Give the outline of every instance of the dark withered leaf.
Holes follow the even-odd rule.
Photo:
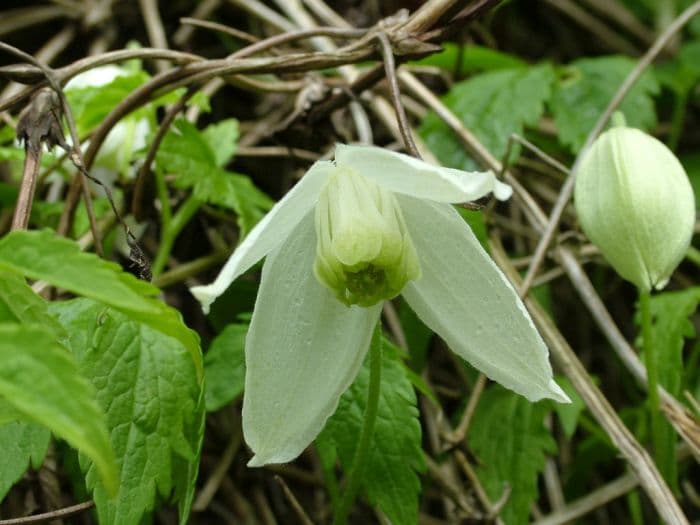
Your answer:
[[[17,137],[24,142],[26,147],[36,152],[40,150],[42,143],[47,144],[50,148],[58,144],[66,150],[70,149],[65,140],[61,125],[61,104],[58,96],[51,88],[41,88],[33,97],[29,105],[21,112],[17,128]]]

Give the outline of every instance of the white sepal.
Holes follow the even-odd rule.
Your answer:
[[[379,185],[391,191],[419,198],[442,202],[457,203],[476,200],[492,192],[497,199],[504,200],[510,197],[512,190],[509,186],[497,180],[492,172],[469,172],[432,165],[410,156],[378,147],[337,144],[335,157],[337,166],[349,168],[373,180]]]
[[[313,218],[310,213],[290,235],[286,242],[269,255],[263,267],[262,280],[246,342],[246,375],[243,408],[243,429],[245,441],[255,454],[248,466],[260,466],[270,463],[282,463],[294,459],[314,440],[336,408],[341,395],[353,381],[368,349],[374,327],[379,317],[381,304],[370,308],[348,307],[340,303],[329,290],[317,281],[311,270],[316,252]]]
[[[410,306],[429,327],[442,337],[451,349],[490,378],[532,401],[549,398],[562,402],[570,402],[565,393],[554,383],[547,348],[537,331],[526,309],[509,282],[487,254],[460,215],[449,205],[423,201],[409,197],[399,197],[403,212],[419,257],[423,273],[419,280],[408,283],[402,294]]]
[[[263,218],[250,232],[235,250],[222,269],[214,282],[206,286],[197,286],[190,289],[191,293],[199,300],[205,313],[208,313],[210,306],[230,285],[238,277],[280,244],[288,237],[301,220],[316,205],[321,188],[334,169],[333,163],[326,161],[319,161],[314,164],[305,175]]]

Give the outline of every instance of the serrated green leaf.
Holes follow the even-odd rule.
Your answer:
[[[546,454],[556,452],[556,444],[544,425],[544,419],[549,407],[548,403],[532,403],[520,396],[497,385],[491,385],[483,394],[472,421],[467,440],[470,447],[479,460],[478,475],[491,501],[498,501],[507,485],[511,488],[510,497],[499,515],[507,525],[525,524],[529,522],[530,507],[538,496],[537,477],[544,467]]]
[[[700,286],[676,292],[666,292],[652,296],[650,301],[651,321],[651,345],[654,350],[653,354],[659,382],[671,395],[679,396],[681,392],[684,368],[683,351],[685,339],[695,337],[695,329],[689,318],[697,309],[700,299]],[[655,438],[655,458],[661,472],[674,492],[678,490],[678,466],[675,456],[676,433],[668,422],[660,421]]]
[[[577,428],[579,419],[581,414],[586,407],[585,403],[573,386],[568,378],[564,376],[560,376],[555,379],[571,400],[571,403],[552,403],[565,434],[569,439],[572,438]]]
[[[195,197],[199,200],[233,210],[239,217],[239,226],[244,236],[274,203],[266,195],[256,188],[248,177],[221,169],[219,163],[224,155],[215,151],[211,146],[231,139],[232,123],[225,124],[220,128],[210,126],[207,137],[191,124],[183,120],[178,120],[164,138],[156,158],[158,165],[162,169],[176,174],[176,186],[185,189],[191,188]]]
[[[248,326],[241,324],[230,324],[215,338],[204,357],[206,411],[216,411],[242,393],[244,387],[245,373],[245,360],[244,347]]]
[[[0,426],[0,449],[2,453],[0,457],[0,502],[4,498],[9,490],[23,475],[30,465],[36,470],[40,467],[46,454],[51,434],[47,428],[37,424],[23,421],[14,421]]]
[[[157,288],[123,271],[118,265],[104,260],[92,254],[81,252],[76,242],[55,235],[51,230],[38,231],[13,231],[0,240],[0,271],[12,271],[31,278],[43,280],[77,294],[97,300],[120,310],[134,319],[147,324],[153,328],[178,339],[189,351],[200,376],[203,372],[198,336],[185,326],[179,313],[161,302],[149,297],[158,294]]]
[[[693,287],[682,291],[666,292],[652,296],[650,304],[652,319],[652,339],[657,358],[659,381],[672,395],[677,396],[681,393],[683,366],[683,349],[685,340],[696,336],[693,323],[689,319],[697,309],[700,302],[700,287]]]
[[[206,409],[205,398],[205,389],[200,387],[200,394],[194,412],[199,420],[197,424],[186,426],[182,431],[187,442],[192,444],[196,452],[194,458],[187,459],[177,455],[173,456],[173,479],[184,481],[175,485],[175,499],[178,503],[179,519],[179,525],[188,525],[196,489],[196,482],[198,475],[204,438]]]
[[[380,508],[394,525],[411,525],[417,523],[419,497],[421,485],[418,473],[426,469],[421,444],[421,429],[418,419],[415,393],[402,365],[396,358],[400,351],[384,340],[385,350],[382,361],[382,378],[377,419],[362,484],[370,502]],[[322,443],[319,451],[327,468],[332,468],[336,455],[346,470],[351,466],[363,421],[367,398],[369,377],[369,369],[366,361],[355,381],[342,397],[336,413],[331,417],[318,440]]]
[[[53,333],[58,338],[65,335],[61,326],[48,314],[46,302],[33,291],[19,275],[12,272],[5,272],[0,277],[0,322],[15,322],[27,324],[33,323],[42,325]]]
[[[124,272],[117,264],[103,260],[90,253],[81,252],[77,244],[48,230],[40,231],[13,231],[0,239],[0,267],[34,279],[40,279],[80,295],[88,296],[119,308],[157,315],[158,308],[154,302],[148,300],[143,296],[152,296],[158,294],[158,289]]]
[[[146,72],[138,71],[134,73],[116,76],[111,82],[98,86],[90,86],[75,88],[68,88],[65,93],[76,120],[76,125],[79,135],[83,135],[101,123],[111,110],[121,102],[134,90],[149,80],[150,76]]]
[[[635,61],[621,55],[597,58],[586,58],[574,61],[562,71],[566,72],[558,80],[550,104],[558,131],[560,142],[569,147],[575,154],[583,145],[587,136],[621,84],[635,65]],[[625,115],[628,126],[647,130],[654,127],[657,121],[654,103],[652,96],[659,91],[659,85],[653,74],[648,70],[635,84],[624,99],[619,109]]]
[[[90,458],[96,466],[96,471],[108,494],[113,495],[117,492],[118,469],[106,429],[104,414],[95,401],[95,391],[88,381],[79,372],[77,363],[71,354],[55,340],[54,334],[43,326],[34,324],[21,325],[13,323],[0,323],[0,395],[27,418],[43,425]]]
[[[4,425],[11,422],[18,421],[26,419],[21,412],[20,412],[12,405],[1,397],[0,398],[0,425]]]
[[[155,159],[160,167],[166,171],[175,173],[179,178],[184,177],[189,184],[181,183],[190,186],[194,185],[197,177],[205,177],[207,173],[217,166],[216,157],[214,153],[200,131],[193,124],[181,119],[177,119],[163,139]]]
[[[237,147],[237,143],[239,135],[238,125],[238,121],[234,119],[226,119],[211,125],[204,129],[202,133],[204,139],[213,153],[214,153],[216,165],[222,168],[234,155]]]
[[[474,76],[465,81],[455,84],[442,100],[495,157],[503,158],[510,135],[514,133],[522,135],[525,125],[534,125],[543,113],[545,101],[549,98],[554,77],[552,67],[546,64],[532,67],[523,67],[493,71]],[[443,165],[464,170],[476,170],[480,167],[468,154],[461,143],[443,120],[433,113],[428,113],[420,128],[420,134]],[[516,160],[520,150],[514,146],[511,161]]]
[[[121,469],[120,490],[117,499],[109,500],[90,462],[80,462],[86,470],[87,486],[93,490],[100,521],[103,525],[135,525],[154,508],[157,497],[170,498],[173,492],[184,498],[192,490],[203,426],[202,386],[186,349],[177,340],[129,318],[115,310],[87,299],[52,303],[51,310],[70,334],[71,347],[83,373],[94,385],[99,403],[105,410],[110,438]]]

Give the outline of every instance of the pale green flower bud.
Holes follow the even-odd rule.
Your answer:
[[[663,143],[639,130],[625,127],[616,127],[602,134],[584,156],[577,176],[575,190],[575,205],[583,230],[617,272],[643,290],[662,289],[687,251],[691,240],[695,218],[694,195],[685,171],[675,156]]]
[[[315,224],[317,239],[317,252],[314,269],[317,279],[331,290],[339,300],[347,305],[371,306],[383,300],[392,298],[399,294],[407,282],[420,277],[420,267],[413,243],[408,232],[398,203],[392,192],[382,188],[369,179],[348,168],[338,167],[321,191],[315,214]]]

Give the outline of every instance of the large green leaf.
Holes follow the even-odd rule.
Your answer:
[[[206,404],[207,411],[216,411],[242,393],[244,387],[245,371],[245,360],[244,347],[248,326],[241,324],[230,324],[215,338],[204,357]]]
[[[178,120],[164,138],[156,158],[159,168],[176,174],[176,186],[183,188],[192,188],[193,193],[199,200],[230,209],[237,213],[239,225],[243,234],[247,233],[272,205],[272,201],[266,195],[256,188],[248,177],[221,169],[221,167],[235,150],[235,140],[238,129],[233,126],[234,121],[226,121],[208,127],[202,132],[186,121]]]
[[[118,470],[106,428],[104,414],[95,401],[95,390],[80,372],[73,356],[55,340],[54,334],[43,326],[34,324],[21,325],[14,323],[0,323],[0,396],[28,419],[46,426],[55,434],[83,453],[93,461],[107,494],[114,495],[117,490]]]
[[[529,509],[538,496],[537,478],[544,466],[546,454],[556,452],[556,444],[544,425],[544,419],[550,404],[541,402],[534,404],[522,397],[497,385],[493,385],[484,392],[473,418],[468,437],[468,444],[479,460],[478,475],[491,501],[498,501],[507,485],[512,489],[508,500],[501,513],[502,518],[507,525],[528,524]]]
[[[474,76],[465,81],[455,84],[442,100],[471,132],[475,134],[491,153],[498,158],[503,158],[510,135],[514,133],[522,135],[525,125],[534,125],[542,115],[545,101],[549,98],[555,73],[548,64],[531,67],[521,67],[492,71]],[[478,165],[468,154],[461,143],[443,120],[431,112],[425,118],[420,129],[421,136],[443,164],[450,167],[468,170],[480,169]],[[511,160],[515,160],[519,150],[516,146]]]
[[[59,338],[65,336],[63,329],[48,313],[46,302],[31,289],[20,275],[9,271],[0,275],[0,322],[16,322],[28,324],[33,323],[40,324],[54,333]]]
[[[5,497],[11,486],[21,478],[30,465],[36,470],[40,467],[46,454],[51,435],[49,430],[44,426],[24,421],[13,421],[0,426],[0,449],[2,453],[0,457],[0,501]]]
[[[424,470],[425,464],[421,447],[421,432],[416,404],[416,396],[405,368],[398,358],[398,350],[385,339],[384,344],[385,351],[382,362],[382,378],[377,420],[362,484],[369,500],[380,508],[394,525],[410,525],[418,522],[418,507],[421,484],[417,473]],[[337,456],[346,470],[351,466],[363,421],[367,399],[369,376],[369,367],[366,361],[355,381],[342,397],[336,413],[331,417],[318,440],[320,454],[327,469],[332,468]]]
[[[557,83],[550,104],[559,133],[559,140],[574,152],[578,152],[583,145],[587,136],[621,84],[635,65],[635,61],[627,57],[611,56],[598,58],[586,58],[575,61],[565,68]],[[627,125],[648,130],[656,125],[656,113],[652,96],[660,90],[658,84],[652,72],[646,72],[636,83],[624,99],[619,109],[626,116]]]
[[[92,254],[81,252],[76,243],[56,235],[49,230],[39,231],[13,231],[0,240],[0,271],[11,271],[35,279],[39,279],[77,294],[94,299],[118,309],[133,319],[146,323],[153,328],[178,339],[188,349],[199,374],[203,371],[198,336],[185,326],[179,313],[161,302],[150,297],[159,293],[157,288],[123,271],[118,265],[104,260]]]
[[[88,486],[93,489],[101,525],[136,525],[154,508],[157,497],[169,498],[174,493],[191,501],[203,428],[204,407],[201,383],[188,352],[179,341],[130,318],[115,310],[86,298],[51,304],[51,310],[70,334],[71,347],[80,365],[81,372],[91,381],[97,392],[97,400],[105,410],[111,442],[121,469],[120,492],[115,500],[109,499],[100,480],[96,478],[92,462],[83,462]],[[188,502],[180,519],[185,524],[189,510]]]

